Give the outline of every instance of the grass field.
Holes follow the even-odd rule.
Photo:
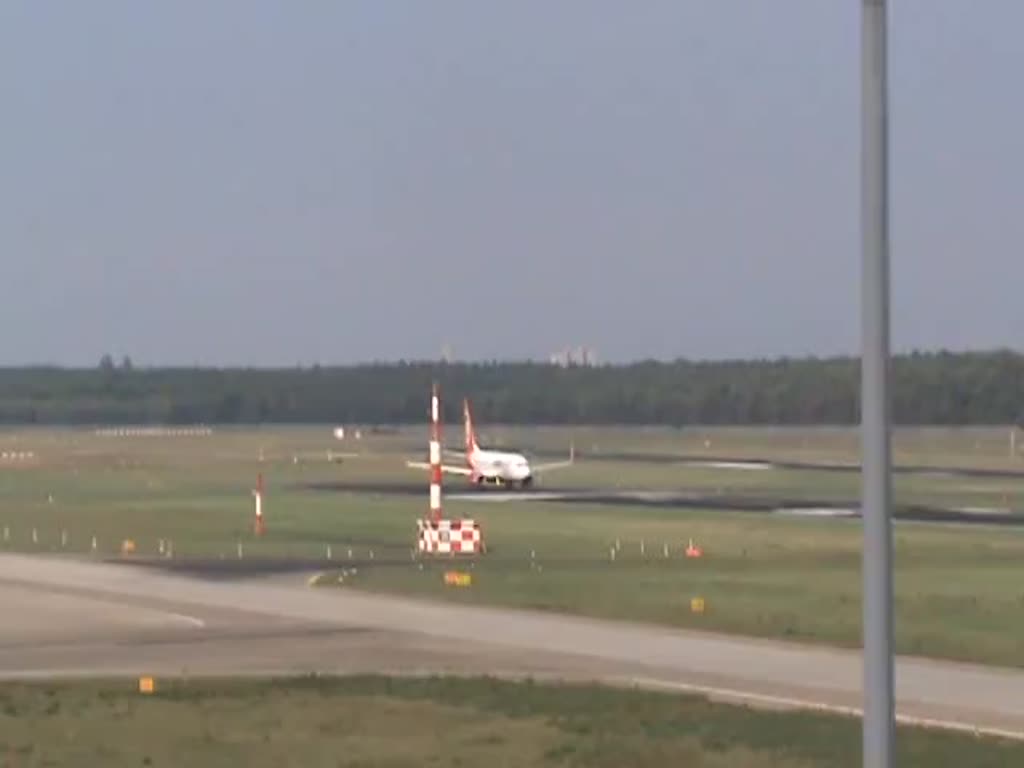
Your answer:
[[[584,686],[557,686],[476,679],[397,679],[362,677],[279,681],[158,681],[155,694],[141,696],[127,681],[37,685],[8,685],[0,689],[0,764],[6,768],[49,765],[180,766],[244,765],[253,767],[287,765],[344,767],[369,766],[684,766],[772,768],[854,767],[860,765],[860,722],[826,715],[756,711],[709,702],[701,698]],[[1024,745],[950,733],[901,728],[896,738],[899,765],[984,768],[1024,764]]]
[[[237,563],[240,548],[246,565],[268,557],[306,558],[325,570],[321,584],[571,612],[856,647],[860,637],[860,525],[854,521],[799,519],[755,514],[535,502],[498,503],[447,499],[448,513],[475,517],[484,524],[490,552],[472,564],[473,586],[461,590],[443,585],[444,563],[422,565],[411,558],[415,518],[425,512],[426,496],[321,492],[304,489],[311,482],[370,482],[386,486],[426,481],[424,474],[403,468],[401,458],[411,436],[366,436],[355,448],[366,456],[329,464],[326,452],[354,449],[333,440],[329,430],[232,430],[202,438],[98,438],[87,432],[38,432],[4,436],[0,444],[35,451],[36,458],[0,470],[0,549],[89,554],[95,537],[98,557],[116,555],[124,538],[135,541],[139,555],[158,556],[161,539],[177,564],[201,557]],[[899,652],[1024,666],[1024,587],[1019,576],[1024,554],[1024,529],[899,524],[897,528],[896,631]],[[549,482],[565,485],[682,488],[704,492],[857,497],[857,475],[847,473],[725,471],[623,461],[582,462]],[[1007,497],[1014,507],[1020,491],[1012,479],[902,477],[898,486],[902,499],[935,499],[944,503],[988,505]],[[257,471],[266,473],[266,536],[252,536],[252,489]],[[820,438],[826,452],[835,438],[830,431],[786,438],[807,445]],[[621,441],[637,452],[644,449],[644,433],[622,432]],[[699,561],[681,557],[690,537],[706,549]],[[976,442],[992,444],[971,433],[962,438],[961,452],[969,453]],[[704,597],[705,612],[691,613],[692,597]],[[769,445],[763,433],[750,431],[750,443]],[[538,430],[538,443],[552,435]]]

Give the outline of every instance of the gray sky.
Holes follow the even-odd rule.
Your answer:
[[[139,363],[283,364],[436,357],[446,340],[461,359],[543,357],[566,344],[589,343],[604,360],[854,353],[859,337],[859,0],[575,0],[484,3],[474,0],[138,2],[0,2],[0,320],[6,330],[0,363],[48,362],[93,365],[104,352],[129,353]],[[1024,68],[1024,4],[1018,0],[896,0],[892,19],[894,340],[897,347],[1020,346],[1024,247],[1024,107],[1016,81]]]

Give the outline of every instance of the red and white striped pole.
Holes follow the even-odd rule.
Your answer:
[[[431,433],[429,447],[429,452],[431,469],[430,492],[430,509],[431,519],[436,522],[440,520],[442,515],[441,494],[442,473],[441,468],[441,445],[440,406],[437,383],[432,386],[431,407]]]
[[[255,503],[255,534],[258,536],[264,534],[263,509],[263,474],[259,473],[257,479],[257,486],[254,491]]]

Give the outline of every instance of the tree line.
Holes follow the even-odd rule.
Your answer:
[[[632,364],[564,367],[532,362],[456,363],[406,362],[349,366],[264,369],[142,368],[107,356],[92,369],[41,367],[0,369],[0,423],[49,425],[331,423],[388,424],[421,423],[426,418],[430,384],[435,380],[441,386],[446,420],[459,421],[462,396],[471,397],[477,417],[490,423],[722,425],[765,424],[800,425],[857,423],[859,416],[860,361],[853,357],[718,361],[637,362]],[[1019,423],[1024,414],[1024,356],[1009,350],[978,352],[919,352],[893,357],[893,416],[897,423],[946,425]]]

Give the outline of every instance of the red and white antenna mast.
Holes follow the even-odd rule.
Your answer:
[[[433,521],[440,521],[442,514],[441,495],[442,491],[441,448],[441,429],[440,404],[437,385],[435,382],[432,387],[431,406],[431,432],[429,446],[430,467],[431,471],[430,486],[430,514]]]
[[[430,490],[430,518],[417,520],[418,535],[417,546],[420,553],[442,555],[472,554],[484,551],[483,539],[479,524],[470,519],[451,520],[442,518],[441,410],[438,386],[435,381],[432,386],[430,414],[431,418],[431,428],[429,444]]]

